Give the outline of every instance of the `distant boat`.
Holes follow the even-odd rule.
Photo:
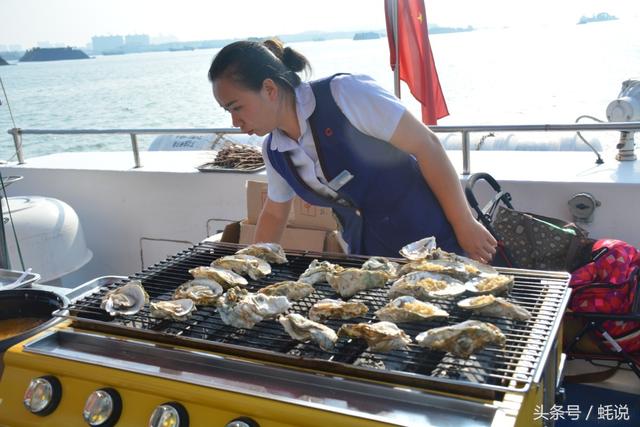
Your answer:
[[[110,51],[104,51],[103,50],[102,55],[110,56],[111,55],[122,55],[126,53],[122,50],[112,50]]]
[[[617,20],[619,19],[615,16],[611,15],[605,12],[603,12],[596,15],[592,15],[591,17],[582,16],[578,22],[577,25],[584,24],[593,22],[608,21],[613,20]]]
[[[88,55],[82,51],[71,47],[59,48],[41,48],[37,47],[26,51],[24,55],[20,58],[20,62],[28,62],[49,61],[64,60],[89,59]]]
[[[359,32],[361,33],[356,33],[353,38],[353,40],[363,40],[378,39],[380,38],[380,34],[376,32]]]
[[[169,51],[193,51],[194,49],[194,47],[190,47],[185,46],[181,47],[171,47],[170,46]]]

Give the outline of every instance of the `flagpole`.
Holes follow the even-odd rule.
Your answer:
[[[398,45],[398,0],[391,0],[391,9],[393,28],[395,51],[394,78],[394,89],[395,95],[399,98],[401,98],[400,81],[400,69],[399,71],[400,64],[398,58],[399,58]]]

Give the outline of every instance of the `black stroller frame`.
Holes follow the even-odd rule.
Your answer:
[[[564,351],[569,359],[581,359],[589,361],[602,360],[611,360],[626,364],[640,379],[640,356],[626,352],[604,328],[603,323],[610,320],[631,321],[640,322],[640,288],[636,293],[630,314],[617,314],[590,312],[579,312],[569,311],[565,312],[566,318],[583,319],[584,325]],[[497,208],[502,204],[508,208],[513,209],[511,194],[503,190],[497,181],[487,173],[475,173],[468,178],[465,187],[465,196],[470,206],[475,212],[477,218],[498,241],[497,259],[494,259],[494,265],[520,268],[513,261],[508,249],[503,244],[492,223]],[[496,193],[484,206],[480,207],[474,192],[474,186],[480,181],[486,181]],[[576,348],[581,340],[590,338],[597,344],[602,353],[588,353],[577,350]],[[637,285],[640,280],[640,269],[636,269],[631,275],[630,279]],[[610,346],[604,345],[603,338]]]

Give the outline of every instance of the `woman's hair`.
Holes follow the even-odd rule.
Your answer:
[[[288,47],[284,47],[281,41],[274,39],[270,39],[263,42],[249,41],[238,41],[225,46],[214,58],[208,73],[209,80],[213,83],[217,79],[228,78],[248,89],[257,91],[261,89],[265,79],[270,78],[279,86],[290,92],[301,83],[301,79],[297,73],[305,70],[310,73],[311,67],[307,59],[300,53]]]

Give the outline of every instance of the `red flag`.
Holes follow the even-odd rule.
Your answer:
[[[385,0],[385,9],[387,30],[390,53],[391,69],[395,68],[396,56],[392,17],[390,15],[391,2],[397,1],[398,51],[398,60],[400,79],[406,82],[412,94],[422,105],[422,121],[426,124],[437,124],[437,120],[449,114],[439,81],[429,41],[425,9],[423,0]]]

